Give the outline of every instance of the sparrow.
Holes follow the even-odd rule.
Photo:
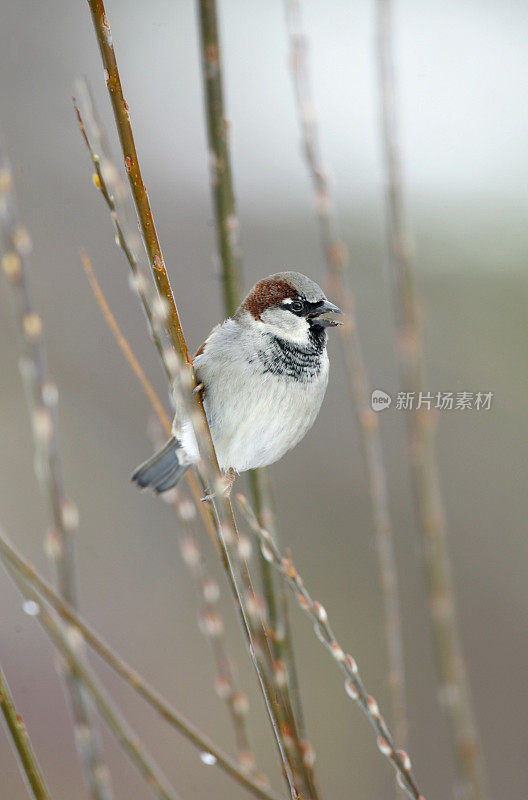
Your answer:
[[[327,328],[340,324],[331,315],[341,313],[340,309],[328,300],[322,290],[314,281],[298,272],[286,271],[268,276],[254,286],[232,317],[215,327],[195,355],[193,363],[219,466],[227,478],[228,492],[237,473],[252,469],[267,466],[277,461],[300,441],[312,426],[320,409],[328,382]],[[133,473],[132,480],[141,488],[150,487],[158,494],[174,487],[189,467],[200,458],[191,422],[177,411],[169,441]]]

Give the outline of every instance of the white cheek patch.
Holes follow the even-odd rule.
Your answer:
[[[262,313],[261,318],[269,332],[276,336],[305,346],[309,340],[309,325],[305,318],[292,313],[288,314],[283,314],[284,308],[281,302],[281,307],[277,307],[268,309]]]

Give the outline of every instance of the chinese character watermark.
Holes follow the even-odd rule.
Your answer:
[[[398,392],[394,406],[396,410],[410,411],[423,409],[428,411],[435,410],[444,411],[455,410],[462,411],[466,410],[487,411],[491,409],[494,392],[478,392],[465,391],[455,392],[449,391],[432,393],[427,391],[419,392]],[[375,411],[381,411],[391,406],[392,398],[389,394],[380,389],[375,389],[371,396],[371,408]]]

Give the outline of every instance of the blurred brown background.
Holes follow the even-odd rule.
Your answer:
[[[527,302],[527,61],[528,10],[520,0],[397,4],[396,31],[402,129],[409,206],[415,231],[418,281],[426,303],[430,391],[494,391],[492,411],[443,413],[438,443],[464,647],[493,797],[510,800],[527,797],[528,773],[526,669],[528,652],[526,372]],[[137,303],[127,288],[127,267],[114,245],[110,220],[91,183],[89,162],[76,126],[70,101],[75,77],[90,76],[105,120],[112,126],[87,3],[51,0],[47,4],[4,2],[0,35],[0,124],[13,167],[22,215],[33,235],[32,282],[35,300],[44,320],[49,362],[59,386],[61,435],[68,489],[82,511],[78,548],[83,613],[110,642],[194,721],[230,749],[233,739],[225,710],[213,692],[209,647],[197,629],[193,588],[177,552],[173,517],[168,506],[133,490],[130,471],[152,451],[145,432],[148,404],[101,318],[81,270],[78,248],[85,245],[125,334],[164,399],[166,388]],[[194,5],[190,2],[108,0],[109,15],[144,174],[189,343],[196,347],[222,314],[215,264]],[[382,614],[367,494],[335,341],[331,342],[332,379],[320,417],[305,441],[273,469],[281,535],[314,595],[325,604],[338,637],[356,657],[369,690],[388,708]],[[307,178],[299,154],[281,2],[220,1],[228,111],[233,128],[234,168],[245,260],[245,286],[277,269],[298,269],[321,281],[324,273]],[[382,180],[373,48],[373,3],[310,0],[304,4],[326,160],[334,176],[342,231],[349,247],[360,328],[373,386],[398,392],[391,338],[391,311],[384,265]],[[450,798],[452,772],[446,725],[435,694],[419,551],[404,455],[403,414],[392,408],[381,417],[402,592],[411,733],[409,749],[417,776],[429,800]],[[378,753],[367,721],[343,693],[342,681],[299,611],[292,611],[309,730],[318,755],[318,774],[324,797],[392,798],[392,772]],[[7,577],[0,572],[0,657],[56,800],[84,798],[68,715],[51,648],[36,622],[22,613],[20,599]],[[17,363],[17,345],[5,285],[0,287],[0,519],[21,550],[48,575],[42,548],[44,508],[32,470],[32,444]],[[93,659],[99,673],[185,799],[245,795],[219,771],[201,764],[197,753]],[[251,727],[258,760],[281,788],[273,745],[227,592],[223,602],[230,642],[252,702]],[[117,799],[140,800],[149,791],[105,733]],[[0,730],[1,798],[20,800],[27,796],[6,737]],[[225,585],[209,546],[209,563]]]

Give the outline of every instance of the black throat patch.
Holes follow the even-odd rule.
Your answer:
[[[269,373],[291,380],[306,383],[312,381],[319,375],[322,365],[322,357],[327,341],[327,334],[323,328],[315,327],[309,327],[309,341],[307,345],[300,345],[270,334],[266,335],[266,346],[258,350],[257,355],[264,374]]]

